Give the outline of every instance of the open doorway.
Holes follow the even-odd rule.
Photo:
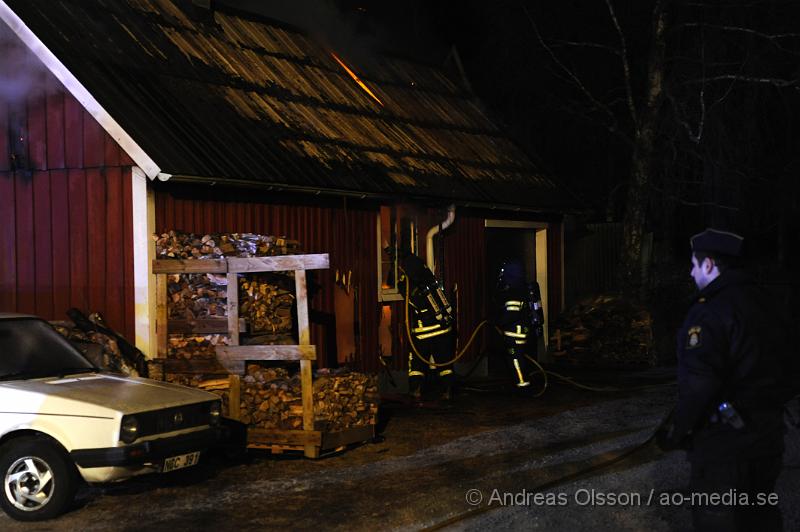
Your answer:
[[[514,259],[518,260],[523,264],[526,282],[530,283],[536,281],[540,288],[545,320],[544,336],[538,340],[539,360],[546,359],[546,354],[549,322],[548,318],[547,235],[547,225],[543,223],[496,220],[485,220],[486,250],[486,270],[487,274],[486,285],[488,295],[486,312],[492,312],[493,294],[497,285],[499,270],[504,261]],[[493,375],[507,370],[502,352],[502,344],[498,336],[490,345],[489,373]]]

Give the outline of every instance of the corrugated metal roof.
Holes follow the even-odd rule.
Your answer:
[[[166,173],[212,179],[393,196],[444,198],[461,202],[489,203],[545,210],[561,209],[570,201],[487,117],[474,97],[453,83],[441,70],[394,57],[380,56],[363,71],[356,65],[349,65],[385,105],[380,105],[356,84],[325,48],[306,35],[278,23],[235,11],[216,11],[204,14],[185,0],[5,0],[20,17]]]

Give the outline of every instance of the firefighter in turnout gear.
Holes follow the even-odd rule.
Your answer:
[[[505,354],[514,371],[517,387],[521,388],[529,386],[530,382],[527,378],[530,367],[526,355],[537,360],[537,338],[543,334],[543,313],[538,283],[525,284],[523,266],[517,259],[503,263],[499,274],[496,295],[496,323],[502,334]]]
[[[453,376],[452,364],[444,366],[436,366],[453,359],[454,349],[454,319],[453,310],[436,278],[419,257],[409,254],[400,260],[401,274],[398,286],[407,299],[410,340],[413,344],[409,350],[409,360],[408,375],[411,394],[418,400],[421,396],[426,374],[429,370],[437,374],[443,387],[442,399],[450,400]]]

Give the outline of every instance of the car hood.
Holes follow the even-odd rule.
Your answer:
[[[100,416],[114,417],[115,413],[129,414],[154,410],[219,399],[215,394],[178,385],[147,379],[98,373],[69,376],[62,378],[45,378],[32,380],[3,382],[1,387],[8,391],[15,390],[31,397],[38,396],[38,401],[20,401],[14,410],[19,411],[27,411],[26,402],[31,408],[33,413],[46,414]]]

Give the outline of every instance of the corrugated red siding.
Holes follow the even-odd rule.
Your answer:
[[[197,233],[222,232],[250,232],[289,237],[300,241],[303,251],[309,253],[328,253],[330,257],[330,269],[313,271],[309,278],[319,285],[319,290],[310,301],[312,343],[318,347],[318,365],[322,367],[336,365],[331,345],[335,346],[334,309],[335,271],[352,271],[353,287],[357,289],[361,336],[358,345],[358,359],[353,363],[356,368],[363,371],[377,371],[378,322],[376,238],[376,224],[377,208],[349,205],[344,202],[334,206],[286,204],[249,200],[246,192],[220,199],[199,199],[186,194],[173,194],[167,186],[155,190],[156,226],[158,232],[174,229]]]
[[[132,241],[131,210],[131,167],[133,163],[72,96],[66,93],[56,79],[42,69],[36,72],[25,94],[12,100],[0,95],[0,311],[36,314],[48,319],[66,319],[65,311],[72,306],[87,312],[100,311],[112,327],[133,339],[134,323]],[[21,49],[12,47],[0,50],[0,72],[11,77],[9,62]],[[13,154],[27,162],[24,168],[13,171],[11,155],[16,150],[22,152]],[[22,143],[13,141],[17,135],[24,139]]]
[[[462,212],[457,214],[455,222],[444,234],[444,276],[447,290],[452,290],[457,283],[458,289],[458,316],[459,348],[463,348],[477,325],[486,318],[486,303],[487,298],[484,218]],[[476,337],[471,347],[462,360],[469,360],[479,353],[485,336],[490,329],[484,327],[483,331]]]

